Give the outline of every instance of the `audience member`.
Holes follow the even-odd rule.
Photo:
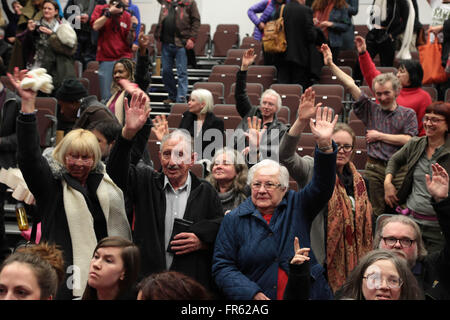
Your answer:
[[[313,84],[311,72],[311,67],[314,63],[310,57],[312,56],[312,50],[316,50],[314,45],[320,45],[323,39],[319,40],[318,31],[314,27],[312,10],[304,5],[306,0],[294,0],[287,4],[283,13],[284,22],[287,45],[287,51],[276,56],[275,61],[275,65],[277,68],[277,80],[279,83],[294,84],[300,84],[305,89]]]
[[[141,29],[141,20],[139,7],[133,3],[132,4],[132,0],[122,0],[123,4],[127,7],[128,12],[130,13],[133,18],[134,16],[136,20],[134,20],[135,26],[132,27],[136,30],[136,36],[132,45],[132,51],[135,52],[139,49],[138,39]]]
[[[106,237],[99,241],[94,251],[90,264],[89,275],[86,288],[83,295],[82,300],[135,300],[137,295],[136,286],[136,281],[138,276],[140,264],[140,253],[138,247],[130,240],[119,237]]]
[[[138,285],[139,290],[137,299],[140,300],[210,300],[212,296],[203,285],[202,285],[194,279],[179,272],[173,271],[164,271],[152,274],[141,281]]]
[[[335,182],[337,148],[331,137],[333,129],[337,121],[337,117],[332,118],[332,110],[326,107],[322,110],[318,109],[315,123],[311,122],[311,130],[315,137],[317,144],[315,155],[316,164],[311,182],[299,192],[289,190],[289,174],[286,168],[273,160],[267,159],[260,161],[249,170],[248,182],[252,190],[251,197],[225,216],[215,242],[212,272],[217,285],[227,299],[240,300],[255,300],[282,299],[286,285],[289,262],[293,254],[292,245],[295,235],[299,238],[300,243],[306,247],[310,246],[309,232],[312,221],[331,196]],[[315,279],[311,292],[311,299],[327,299],[332,295],[324,276],[322,266],[313,259],[312,275]]]
[[[125,115],[124,110],[124,98],[127,97],[130,101],[132,92],[137,88],[138,88],[146,93],[150,83],[149,70],[150,63],[148,53],[149,36],[142,33],[139,36],[139,52],[136,66],[134,61],[128,58],[123,58],[115,62],[113,66],[112,82],[111,89],[112,96],[106,103],[106,105],[123,126],[124,120]],[[125,84],[119,80],[130,80]]]
[[[74,59],[81,62],[83,66],[83,71],[87,66],[88,62],[96,60],[96,44],[94,41],[94,34],[89,22],[95,6],[105,1],[97,0],[68,0],[65,8],[64,9],[64,18],[77,27],[74,27],[77,37],[78,43],[76,52],[74,56]]]
[[[260,106],[252,106],[246,91],[247,73],[248,67],[255,61],[256,57],[253,49],[247,49],[243,55],[241,67],[237,74],[235,93],[236,108],[242,119],[236,129],[235,138],[235,147],[238,151],[242,151],[246,145],[246,137],[242,132],[249,132],[249,119],[255,116],[261,120],[262,126],[266,127],[265,133],[261,146],[265,146],[272,149],[271,157],[277,160],[277,156],[274,157],[273,152],[278,153],[278,149],[279,141],[287,130],[287,126],[277,118],[277,113],[280,109],[282,105],[281,97],[274,89],[268,89],[263,92],[261,99]],[[268,150],[265,150],[268,156]]]
[[[79,296],[83,293],[88,274],[90,255],[88,251],[93,252],[98,241],[109,235],[116,235],[131,239],[130,227],[125,212],[123,193],[106,174],[104,166],[101,161],[101,153],[96,136],[89,131],[81,129],[73,130],[67,134],[55,148],[50,159],[44,158],[40,151],[35,111],[36,92],[29,90],[25,90],[20,87],[20,81],[26,77],[26,70],[20,71],[16,70],[14,76],[8,74],[11,82],[22,98],[21,112],[17,119],[17,136],[18,144],[17,161],[26,183],[35,198],[38,209],[37,220],[42,222],[42,240],[59,245],[63,249],[66,266],[76,266],[71,272],[78,273],[73,277],[79,279],[79,283],[62,286],[58,292],[58,298],[68,298]]]
[[[321,29],[327,39],[333,55],[334,62],[336,62],[339,56],[343,42],[344,34],[350,27],[351,23],[351,19],[348,8],[349,6],[345,0],[334,0],[330,1],[326,0],[315,0],[312,4],[311,8],[313,11],[313,20],[314,24]]]
[[[101,151],[102,157],[102,161],[106,162],[107,158],[109,155],[111,149],[114,144],[117,137],[120,134],[122,127],[117,120],[111,120],[101,120],[92,122],[88,125],[86,129],[91,131],[97,138]]]
[[[354,149],[356,137],[352,129],[346,123],[338,123],[334,128],[332,138],[338,148],[336,163],[337,175],[333,195],[313,221],[310,234],[311,240],[311,247],[319,263],[323,264],[327,272],[329,285],[334,292],[341,287],[350,271],[355,267],[361,257],[372,249],[372,209],[364,179],[351,161],[354,155]],[[302,96],[298,112],[298,117],[288,132],[283,138],[280,145],[280,162],[286,167],[301,189],[312,179],[314,164],[314,159],[309,156],[300,157],[295,150],[301,141],[300,137],[303,130],[316,110],[314,103],[315,95],[312,89],[308,88]]]
[[[263,34],[266,21],[267,22],[274,19],[274,14],[279,8],[282,4],[286,4],[290,0],[273,0],[275,1],[267,0],[263,0],[253,5],[247,10],[247,14],[249,18],[255,26],[252,36],[257,40],[261,41]]]
[[[324,56],[324,63],[329,66],[331,70],[349,91],[355,101],[353,111],[358,118],[362,120],[368,130],[366,136],[368,156],[365,168],[365,175],[369,182],[369,198],[373,208],[374,219],[385,211],[384,188],[385,169],[388,161],[396,151],[418,133],[416,113],[411,109],[397,105],[396,99],[401,86],[397,77],[391,73],[387,73],[381,74],[374,78],[372,88],[379,103],[378,104],[370,100],[355,83],[353,79],[333,63],[331,52],[327,45],[322,45],[321,50]],[[406,172],[406,167],[397,176],[394,185],[399,186]]]
[[[418,125],[419,136],[425,135],[425,130],[423,124],[423,118],[425,114],[425,109],[433,102],[428,92],[422,89],[423,70],[419,60],[401,60],[398,68],[397,77],[401,84],[401,88],[396,100],[399,105],[413,109],[416,114]],[[369,86],[372,86],[374,78],[381,73],[375,66],[367,50],[365,39],[360,36],[356,36],[355,39],[356,48],[359,54],[359,64],[364,78]],[[373,91],[373,87],[371,87],[372,93]]]
[[[12,45],[8,43],[5,39],[5,33],[3,28],[0,28],[0,76],[2,76],[6,75],[8,66],[11,58],[12,50]]]
[[[423,241],[419,225],[412,218],[403,215],[383,216],[377,223],[376,233],[374,239],[374,247],[391,250],[407,261],[408,265],[418,281],[420,286],[423,290],[426,299],[447,300],[450,298],[450,280],[448,270],[450,263],[450,256],[448,253],[448,242],[450,231],[450,222],[448,218],[448,206],[449,208],[448,187],[449,182],[447,172],[438,164],[432,164],[432,177],[426,177],[427,189],[433,198],[431,202],[438,218],[439,224],[445,239],[445,247],[441,251],[428,254]]]
[[[16,119],[19,113],[20,107],[20,98],[12,91],[8,89],[0,82],[0,151],[1,155],[0,160],[0,168],[8,169],[8,168],[17,166],[16,154],[17,148]],[[5,214],[4,210],[4,206],[7,195],[7,186],[0,182],[0,264],[10,252],[7,244],[7,240],[5,232],[4,218]]]
[[[102,102],[107,101],[111,96],[110,88],[113,77],[113,68],[116,62],[123,58],[127,58],[131,59],[133,56],[131,46],[135,38],[135,29],[132,28],[132,17],[125,9],[121,0],[110,0],[108,4],[100,5],[95,6],[94,11],[91,16],[90,23],[93,30],[98,32],[98,37],[96,59],[99,63],[99,75],[101,98]]]
[[[162,78],[165,89],[168,93],[168,98],[163,102],[167,104],[175,102],[185,103],[188,91],[187,56],[186,51],[194,48],[195,43],[200,25],[200,14],[195,0],[178,1],[158,0],[161,5],[161,10],[159,16],[158,25],[155,32],[155,38],[162,42]],[[174,65],[174,59],[177,72],[178,81],[176,81],[172,70]]]
[[[126,118],[122,133],[118,138],[111,151],[107,168],[112,178],[121,188],[134,207],[134,241],[140,248],[142,260],[142,275],[168,270],[180,271],[197,280],[210,291],[212,285],[211,272],[211,261],[213,246],[223,214],[223,210],[217,193],[209,183],[199,179],[189,171],[195,161],[195,157],[190,135],[182,130],[176,130],[164,137],[161,143],[160,157],[162,172],[155,172],[151,167],[136,166],[130,163],[129,157],[135,135],[144,134],[148,138],[150,131],[149,110],[146,110],[143,95],[134,94],[129,108],[126,102]]]
[[[2,0],[2,6],[5,13],[8,19],[8,23],[5,27],[5,38],[8,43],[14,44],[16,38],[16,34],[19,18],[22,13],[22,9],[23,7],[19,1],[15,0],[11,2],[11,6],[13,10],[11,10],[8,4],[8,0]]]
[[[88,92],[82,83],[77,79],[66,79],[55,92],[54,96],[57,100],[58,103],[57,108],[57,138],[56,143],[59,143],[63,136],[71,130],[82,112],[81,107],[81,103],[82,99],[88,96]]]
[[[64,266],[63,253],[57,246],[46,243],[39,243],[41,244],[19,248],[4,261],[0,268],[0,300],[50,300],[55,299],[58,287],[62,283],[64,276]]]
[[[393,66],[395,57],[396,43],[398,36],[404,32],[405,32],[409,14],[409,8],[407,0],[394,0],[390,1],[382,0],[375,0],[370,15],[370,23],[373,28],[369,32],[366,37],[367,45],[367,49],[373,60],[379,53],[380,62],[381,66]]]
[[[52,34],[57,31],[60,24],[58,12],[58,6],[56,2],[52,0],[44,0],[42,4],[42,17],[38,21],[36,18],[28,20],[27,26],[27,30],[16,36],[21,40],[23,47],[23,54],[27,68],[30,69],[35,65],[40,66],[45,63],[49,50],[49,39]]]
[[[251,191],[247,184],[247,178],[248,168],[242,155],[234,149],[225,148],[216,151],[210,167],[210,173],[207,179],[217,191],[225,214],[229,212],[237,207],[250,196]]]
[[[359,263],[350,274],[338,295],[340,299],[365,300],[422,300],[423,296],[419,287],[417,281],[407,265],[404,259],[400,258],[396,254],[386,250],[373,250],[363,257]]]
[[[206,159],[211,160],[215,153],[217,147],[223,145],[224,121],[214,115],[213,111],[214,107],[214,102],[212,94],[208,89],[196,89],[191,92],[188,104],[188,110],[183,113],[182,118],[179,125],[179,129],[187,130],[194,140],[194,150],[197,154],[199,159]],[[164,135],[169,133],[165,116],[155,116],[155,132],[159,141],[161,141]]]
[[[432,174],[431,163],[438,163],[450,172],[450,163],[448,155],[450,154],[450,138],[448,138],[448,132],[450,125],[450,104],[438,101],[431,104],[426,110],[424,118],[424,124],[426,136],[422,137],[414,137],[399,150],[393,154],[386,168],[386,175],[384,183],[385,199],[386,203],[392,208],[405,215],[410,215],[413,219],[420,227],[425,246],[429,253],[439,251],[444,247],[445,241],[439,225],[435,210],[430,202],[432,196],[428,193],[426,185],[425,174]],[[398,190],[391,182],[398,171],[403,165],[407,165],[408,170],[402,184]]]

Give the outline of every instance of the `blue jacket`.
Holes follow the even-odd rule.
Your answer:
[[[213,276],[218,287],[224,294],[227,299],[244,300],[251,300],[257,292],[261,291],[271,299],[276,299],[278,271],[279,266],[288,273],[290,261],[294,254],[294,236],[298,236],[301,247],[310,247],[310,240],[309,236],[311,223],[322,207],[326,205],[333,193],[336,171],[336,146],[333,142],[334,152],[330,154],[321,153],[316,147],[313,178],[307,186],[298,192],[292,190],[288,191],[275,211],[268,225],[250,198],[245,201],[237,208],[225,216],[216,239],[212,268]],[[331,293],[323,275],[323,271],[311,251],[311,268],[312,284],[310,298],[321,299],[331,298]]]
[[[330,11],[329,22],[333,22],[333,26],[328,28],[328,39],[330,43],[330,47],[343,47],[343,38],[346,31],[350,28],[351,22],[351,18],[349,15],[348,8],[333,8],[331,12]]]
[[[141,26],[141,20],[139,8],[138,6],[132,3],[132,0],[130,0],[129,3],[129,8],[128,6],[129,13],[137,18],[138,22],[136,29],[136,37],[134,42],[132,43],[138,45],[138,38]]]

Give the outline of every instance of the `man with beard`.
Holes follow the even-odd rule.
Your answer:
[[[378,104],[365,95],[355,83],[352,77],[348,75],[333,63],[331,51],[327,45],[322,45],[321,50],[324,56],[324,64],[329,66],[334,75],[343,83],[354,99],[353,112],[365,125],[367,129],[366,133],[367,151],[368,156],[365,168],[365,175],[369,182],[369,197],[373,207],[373,215],[374,219],[385,212],[384,187],[385,169],[391,156],[413,136],[418,135],[418,126],[416,114],[412,109],[400,106],[395,102],[402,85],[393,73],[381,74],[374,78],[372,86],[375,96],[379,102]],[[393,183],[398,189],[406,173],[406,167],[400,170]]]
[[[450,267],[450,257],[448,245],[448,241],[450,234],[450,197],[448,197],[448,173],[438,164],[432,164],[432,180],[428,175],[427,180],[427,188],[432,196],[431,203],[435,209],[442,232],[446,240],[444,248],[440,251],[428,255],[422,239],[421,230],[415,221],[407,216],[402,215],[384,216],[378,221],[378,225],[373,244],[375,249],[384,249],[393,251],[402,257],[406,259],[408,264],[424,292],[426,299],[431,299],[446,300],[450,299],[450,275],[448,271]]]

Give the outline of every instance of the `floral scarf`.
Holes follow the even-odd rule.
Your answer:
[[[360,258],[372,249],[372,207],[369,201],[366,187],[363,179],[356,169],[352,162],[348,164],[353,176],[354,196],[355,199],[354,210],[352,208],[352,201],[348,196],[342,183],[337,176],[336,183],[332,197],[328,203],[327,240],[326,244],[328,281],[333,292],[339,289],[345,281],[347,276],[357,264]]]

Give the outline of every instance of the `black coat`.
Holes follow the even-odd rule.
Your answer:
[[[217,143],[215,140],[211,141],[203,139],[205,133],[209,129],[216,129],[220,131],[222,135],[220,144],[221,146],[223,141],[224,125],[224,121],[221,119],[216,117],[212,112],[208,112],[203,123],[200,137],[202,140],[202,154],[206,147],[211,144]],[[191,137],[195,138],[195,126],[193,122],[197,120],[197,116],[189,111],[183,112],[183,117],[179,125],[179,129],[185,129],[190,132]],[[207,158],[210,159],[213,157],[206,156],[199,156],[199,159]],[[196,149],[195,151],[197,152],[201,151]],[[214,153],[210,154],[213,156]]]
[[[20,98],[16,94],[5,87],[5,99],[3,105],[0,109],[0,168],[4,168],[15,167],[17,162],[16,159],[17,139],[16,130],[16,119],[19,113],[21,102]]]
[[[42,222],[41,227],[42,236],[40,241],[45,241],[59,245],[63,251],[63,256],[65,264],[66,276],[57,294],[57,299],[72,299],[72,292],[66,285],[66,278],[72,276],[73,271],[66,268],[73,265],[72,244],[69,228],[65,212],[63,198],[63,188],[61,182],[63,178],[69,186],[81,192],[89,200],[85,201],[94,217],[104,217],[97,197],[95,192],[104,174],[91,172],[87,180],[88,189],[92,191],[87,195],[77,182],[66,173],[62,171],[58,172],[51,168],[47,159],[42,156],[39,144],[39,135],[37,129],[36,115],[19,115],[17,122],[18,157],[17,158],[19,167],[23,175],[29,189],[35,198],[36,202],[37,210],[32,210],[37,214],[33,218],[33,222]],[[98,235],[99,239],[105,236],[106,220],[100,229],[95,229],[96,233],[102,230]]]
[[[139,246],[141,254],[141,277],[166,270],[165,223],[166,201],[164,189],[164,174],[157,172],[146,166],[137,166],[130,164],[130,151],[134,142],[124,139],[120,134],[108,158],[107,172],[113,180],[124,192],[125,197],[131,200],[134,206],[134,217],[133,240]],[[208,250],[200,250],[187,254],[174,257],[171,270],[179,271],[195,279],[209,289],[214,287],[211,275],[211,262],[215,239],[223,217],[223,210],[216,190],[208,182],[199,179],[191,173],[192,182],[190,194],[188,198],[185,212],[183,218],[194,222],[189,231],[196,234],[199,239],[208,246]]]
[[[287,49],[285,53],[280,55],[279,59],[295,63],[302,67],[309,67],[310,63],[310,45],[315,43],[317,35],[317,30],[314,26],[313,21],[313,13],[311,8],[302,5],[295,1],[292,1],[285,6],[283,14],[287,45]]]

